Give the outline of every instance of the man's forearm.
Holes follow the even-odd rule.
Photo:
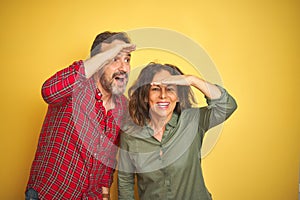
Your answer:
[[[103,200],[110,200],[110,189],[106,187],[102,187],[102,194]]]
[[[109,62],[109,52],[102,52],[84,61],[85,72],[86,78],[89,78],[98,71],[98,70]]]
[[[136,50],[135,49],[135,45],[126,43],[124,44],[117,44],[111,48],[105,51],[101,52],[90,58],[84,61],[85,71],[86,78],[90,78],[92,76],[103,67],[110,62],[111,62],[112,59],[120,53],[122,52],[128,54],[132,51]]]

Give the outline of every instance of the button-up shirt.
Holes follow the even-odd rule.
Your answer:
[[[111,110],[106,111],[101,100],[101,92],[97,89],[93,78],[87,79],[85,78],[83,62],[79,61],[74,63],[70,66],[58,72],[50,78],[43,84],[42,93],[44,100],[49,104],[47,113],[41,131],[35,157],[33,162],[27,187],[35,189],[38,193],[40,199],[102,199],[102,187],[110,187],[112,183],[112,178],[116,163],[116,153],[118,149],[120,125],[123,114],[126,110],[127,99],[123,95],[115,97],[115,108]]]
[[[234,111],[237,107],[235,101],[224,89],[220,88],[223,93],[219,99],[207,99],[208,106],[199,108],[192,108],[183,110],[180,115],[173,113],[172,117],[166,125],[161,142],[154,138],[154,132],[149,125],[142,127],[128,127],[126,133],[121,135],[121,143],[118,178],[119,190],[119,200],[129,200],[134,199],[134,186],[135,174],[137,177],[138,193],[141,200],[148,200],[152,199],[159,200],[181,200],[185,199],[196,200],[210,200],[211,196],[206,187],[204,181],[201,166],[201,148],[203,139],[206,131],[211,128],[225,121]]]

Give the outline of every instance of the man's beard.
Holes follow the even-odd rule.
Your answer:
[[[128,74],[125,72],[117,72],[113,74],[111,79],[108,78],[105,73],[102,74],[100,78],[100,82],[104,90],[114,95],[120,95],[124,93],[126,89],[126,87],[128,80]],[[125,78],[121,78],[117,77],[120,75],[125,76]],[[121,84],[119,85],[118,86],[118,81]]]

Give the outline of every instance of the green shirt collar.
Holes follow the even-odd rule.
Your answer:
[[[177,113],[173,113],[171,118],[169,122],[166,124],[171,126],[174,127],[177,125],[178,118],[178,114]],[[146,123],[146,128],[148,128],[152,129],[149,123],[147,121]]]
[[[179,117],[177,113],[173,113],[171,118],[167,124],[166,123],[166,128],[170,127],[169,126],[173,128],[176,127],[178,121],[178,117]],[[149,136],[153,136],[154,132],[153,134],[153,130],[149,123],[147,122],[145,126],[144,133],[145,134]]]

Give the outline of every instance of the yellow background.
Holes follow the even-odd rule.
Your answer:
[[[0,108],[1,112],[0,129],[1,133],[0,144],[1,151],[0,198],[11,200],[25,199],[23,193],[36,147],[40,129],[47,107],[40,96],[40,89],[43,81],[58,70],[67,66],[75,60],[87,58],[90,46],[96,34],[105,30],[122,31],[145,27],[160,27],[177,31],[191,38],[204,47],[215,63],[222,77],[225,86],[237,100],[239,107],[235,114],[225,123],[221,137],[213,151],[203,161],[203,169],[207,185],[215,200],[296,200],[298,195],[299,157],[300,150],[299,121],[299,96],[299,68],[300,2],[295,0],[272,0],[265,1],[257,0],[201,1],[141,0],[113,1],[65,0],[39,1],[1,0],[0,15],[1,33],[0,37],[1,73],[0,83],[1,87],[1,99]],[[114,183],[112,195],[115,200],[116,187]],[[138,58],[133,56],[133,67]]]

